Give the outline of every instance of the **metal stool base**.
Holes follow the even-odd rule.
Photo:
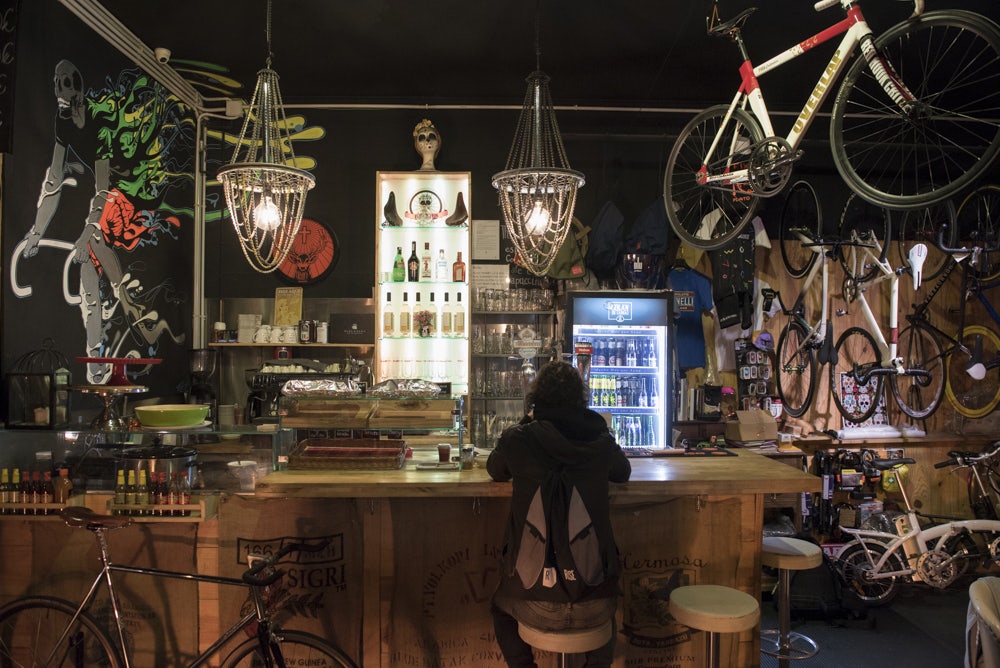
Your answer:
[[[760,636],[761,652],[780,659],[799,660],[811,658],[818,652],[818,646],[816,642],[807,636],[796,632],[789,632],[784,642],[778,629],[762,630]]]

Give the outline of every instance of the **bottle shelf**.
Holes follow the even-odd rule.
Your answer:
[[[114,502],[113,497],[107,501],[107,514],[128,516],[133,522],[163,522],[167,523],[202,522],[215,516],[218,504],[218,496],[192,495],[192,503],[163,505],[155,504],[118,504]],[[157,513],[181,513],[166,515]]]

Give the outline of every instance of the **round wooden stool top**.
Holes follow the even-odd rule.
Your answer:
[[[612,637],[612,623],[609,619],[604,625],[590,629],[549,631],[538,629],[519,622],[518,631],[521,638],[527,643],[535,648],[556,653],[574,654],[586,652],[603,647]]]
[[[791,570],[805,570],[813,568],[822,563],[822,551],[819,546],[808,541],[794,538],[776,536],[763,538],[762,564],[773,568]]]
[[[671,591],[669,611],[676,621],[689,627],[705,631],[720,633],[733,633],[749,629],[757,625],[760,615],[758,600],[746,593],[730,587],[705,584],[679,587]]]

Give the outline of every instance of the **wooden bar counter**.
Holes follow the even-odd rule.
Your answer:
[[[510,484],[491,482],[482,463],[462,471],[417,470],[409,459],[401,471],[277,471],[259,480],[254,497],[241,497],[220,506],[220,545],[241,541],[239,534],[227,535],[227,528],[241,525],[261,536],[260,522],[269,520],[271,535],[333,534],[343,541],[343,572],[336,578],[340,593],[332,626],[325,629],[363,666],[466,666],[501,668],[505,665],[494,641],[488,603],[497,581],[498,564],[509,503]],[[821,490],[819,478],[764,456],[736,449],[736,456],[680,456],[631,459],[633,470],[630,482],[612,485],[613,520],[624,569],[615,666],[701,666],[704,636],[672,622],[664,594],[682,584],[713,583],[729,585],[759,595],[761,575],[760,551],[765,496]],[[758,636],[754,630],[723,640],[724,665],[758,666]],[[540,656],[540,666],[557,666],[556,656]],[[426,461],[431,454],[417,451],[416,459]]]

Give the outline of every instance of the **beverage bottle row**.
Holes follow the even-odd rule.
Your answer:
[[[592,364],[598,366],[657,367],[658,361],[656,338],[652,336],[629,336],[627,337],[602,337],[597,339],[593,345],[594,350]]]
[[[657,381],[656,377],[634,375],[624,376],[600,374],[590,374],[591,407],[598,407],[659,408],[659,398],[657,386]]]
[[[411,306],[408,292],[402,292],[402,302],[397,306],[392,300],[392,293],[387,291],[382,313],[382,337],[414,337],[427,336],[431,337],[460,338],[464,337],[466,332],[465,315],[461,292],[456,292],[454,304],[450,300],[450,293],[444,292],[442,302],[439,307],[436,301],[434,292],[429,292],[429,302],[423,303],[420,292],[415,292],[415,299]]]
[[[51,507],[51,504],[67,502],[73,485],[68,476],[68,469],[64,468],[60,469],[54,481],[51,470],[37,471],[22,471],[18,468],[9,469],[5,468],[0,471],[0,501],[3,505],[2,514],[45,515],[58,512],[58,508]]]
[[[191,486],[187,474],[179,472],[154,471],[149,473],[143,468],[138,471],[131,469],[127,470],[119,469],[116,475],[116,484],[114,490],[114,514],[159,517],[191,516],[190,508],[183,507],[191,505]]]
[[[424,247],[420,256],[417,255],[417,241],[412,241],[410,256],[404,260],[402,246],[398,246],[393,262],[391,275],[393,282],[466,282],[466,265],[462,258],[462,252],[458,251],[455,259],[452,263],[446,258],[445,249],[439,247],[436,259],[432,254],[429,242],[424,242]]]
[[[612,415],[611,429],[620,447],[626,448],[633,447],[659,447],[656,438],[654,416],[644,415],[627,416],[623,415]]]

